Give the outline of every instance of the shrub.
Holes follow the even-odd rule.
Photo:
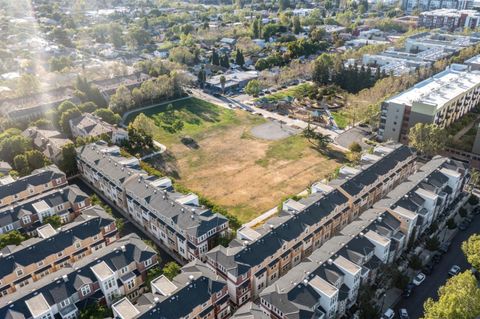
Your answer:
[[[418,270],[422,268],[422,262],[420,258],[416,255],[414,255],[410,258],[409,263],[409,267],[415,270]]]
[[[471,195],[469,199],[468,198],[468,203],[473,206],[478,205],[479,202],[478,197],[474,196],[476,195]]]
[[[447,225],[448,229],[454,229],[456,226],[456,224],[453,218],[451,218],[447,220]]]

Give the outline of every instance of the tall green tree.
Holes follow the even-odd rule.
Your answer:
[[[317,83],[317,84],[324,85],[329,83],[330,79],[330,71],[333,66],[333,60],[331,56],[329,54],[323,53],[316,59],[314,63],[314,67],[312,77],[313,81]]]
[[[219,66],[220,64],[219,56],[215,49],[213,49],[211,59],[211,64]]]
[[[15,156],[13,160],[14,166],[16,171],[20,173],[21,176],[27,175],[31,172],[30,171],[27,159],[25,155],[23,154],[19,154]]]
[[[292,25],[292,32],[295,34],[299,34],[302,30],[300,19],[298,16],[294,16],[293,18]]]
[[[447,135],[446,131],[435,124],[417,123],[414,127],[410,128],[408,136],[410,146],[415,148],[421,153],[428,156],[432,156],[438,153],[445,148],[447,140]]]
[[[243,67],[245,63],[245,58],[244,60],[243,52],[239,49],[236,50],[235,63],[241,67]]]
[[[476,269],[480,272],[480,234],[473,234],[467,240],[462,243],[462,250],[466,257],[468,262]]]
[[[468,270],[449,279],[446,284],[439,289],[438,294],[438,300],[436,301],[430,298],[424,303],[424,315],[423,319],[474,319],[480,316],[480,288],[478,287],[478,283],[472,272]]]
[[[164,266],[163,270],[163,274],[170,280],[172,280],[175,276],[179,274],[181,270],[180,266],[175,262],[169,262]]]
[[[223,75],[221,76],[220,77],[220,83],[222,88],[222,92],[225,93],[225,89],[226,79],[224,75]]]

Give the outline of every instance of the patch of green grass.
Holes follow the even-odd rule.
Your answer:
[[[266,95],[265,98],[272,102],[274,101],[278,101],[284,99],[289,96],[292,97],[296,98],[300,98],[308,96],[310,92],[314,89],[313,85],[309,83],[303,83],[296,86],[290,87],[286,89],[279,91],[269,95]]]
[[[280,160],[291,161],[299,159],[302,157],[303,152],[308,145],[308,141],[300,135],[294,135],[287,138],[280,140],[276,141],[270,145],[266,152],[265,157],[258,160],[254,163],[263,167],[267,167],[272,161],[278,161]]]
[[[336,124],[337,124],[338,128],[343,129],[347,126],[349,122],[347,118],[343,112],[339,111],[337,112],[331,112],[332,115]]]
[[[239,205],[227,207],[228,212],[232,215],[237,217],[237,218],[242,224],[247,222],[251,220],[259,215],[259,212],[255,209],[245,204],[239,204]]]

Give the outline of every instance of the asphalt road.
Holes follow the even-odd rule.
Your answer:
[[[458,232],[456,236],[452,239],[452,243],[448,252],[442,256],[440,263],[436,265],[431,275],[428,275],[423,283],[419,286],[415,288],[413,293],[410,297],[400,301],[396,308],[396,314],[398,317],[398,309],[402,308],[406,308],[411,319],[417,319],[423,317],[423,303],[429,298],[437,299],[437,292],[440,286],[444,285],[448,278],[448,272],[452,265],[459,265],[463,271],[471,268],[462,252],[461,247],[462,242],[468,239],[469,236],[475,233],[480,233],[480,216],[476,216],[467,230]]]

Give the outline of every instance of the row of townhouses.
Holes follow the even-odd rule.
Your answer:
[[[65,224],[75,219],[80,213],[80,212],[91,204],[90,198],[75,185],[66,185],[68,186],[59,187],[33,197],[28,198],[23,201],[0,208],[0,234],[15,230],[32,235],[34,235],[36,228],[44,223],[44,219],[50,216],[59,216],[62,223]]]
[[[435,221],[443,220],[445,208],[453,202],[461,192],[468,177],[468,171],[463,163],[453,161],[443,157],[436,157],[418,170],[403,183],[395,188],[383,199],[378,202],[317,249],[304,261],[297,265],[281,278],[270,285],[260,293],[260,305],[263,311],[272,318],[314,318],[327,319],[340,317],[355,304],[360,288],[363,284],[372,283],[382,265],[393,262],[406,248],[408,243],[412,241]]]
[[[449,126],[477,106],[480,101],[480,71],[474,69],[473,65],[452,64],[443,71],[415,85],[411,88],[399,94],[388,99],[382,103],[379,133],[379,139],[383,141],[391,140],[397,142],[408,143],[409,129],[419,123],[435,124],[444,128]]]
[[[261,291],[272,284],[338,233],[361,214],[414,172],[415,168],[415,155],[409,147],[396,145],[391,147],[377,147],[372,154],[363,154],[361,162],[361,166],[357,168],[344,168],[344,173],[328,184],[317,183],[312,188],[312,195],[299,201],[286,201],[278,217],[269,220],[259,229],[240,229],[237,238],[227,248],[218,246],[207,253],[207,263],[218,274],[226,280],[231,300],[235,305],[240,306],[248,301],[257,299]]]
[[[67,185],[66,175],[54,165],[52,165],[40,169],[34,170],[30,175],[20,178],[9,183],[0,185],[0,209],[14,204],[24,200],[52,190],[59,187]]]
[[[425,28],[445,28],[451,31],[453,31],[458,28],[465,28],[476,29],[480,23],[480,15],[478,11],[474,10],[441,9],[423,12],[419,15],[418,27]]]
[[[193,318],[224,319],[230,316],[230,311],[228,291],[225,281],[217,275],[206,265],[197,259],[184,266],[180,274],[170,280],[163,275],[151,281],[151,292],[143,294],[134,305],[128,298],[124,298],[112,305],[113,314],[115,318],[122,319],[147,319],[162,318],[166,319]]]
[[[81,147],[77,151],[77,161],[79,170],[84,178],[122,211],[127,216],[145,230],[149,235],[153,236],[162,247],[186,260],[192,260],[196,258],[203,258],[207,251],[214,246],[217,238],[228,231],[228,219],[200,205],[198,196],[194,194],[182,194],[175,191],[169,178],[151,176],[141,169],[139,160],[135,158],[126,158],[120,155],[120,150],[117,146],[109,147],[105,142],[98,142]]]
[[[56,318],[73,319],[78,317],[79,309],[92,302],[102,302],[109,306],[116,300],[122,297],[136,298],[144,292],[142,285],[146,279],[148,270],[158,263],[158,258],[154,250],[141,241],[136,235],[132,234],[117,240],[108,246],[97,247],[87,258],[69,258],[60,269],[44,276],[29,284],[27,289],[20,289],[0,299],[0,318],[31,319],[51,319]],[[31,255],[42,254],[39,249],[31,250]]]
[[[72,222],[55,230],[49,223],[37,228],[37,237],[31,238],[16,246],[7,246],[0,251],[0,297],[10,299],[12,294],[24,287],[28,290],[30,285],[44,277],[61,269],[66,266],[84,258],[90,255],[95,251],[112,243],[118,239],[118,235],[114,218],[109,215],[100,207],[96,206],[85,209],[80,216]]]

